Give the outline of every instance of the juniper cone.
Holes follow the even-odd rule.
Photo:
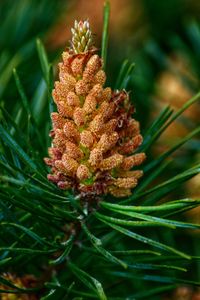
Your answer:
[[[62,54],[63,62],[59,64],[59,81],[55,81],[55,88],[53,91],[53,97],[56,104],[58,112],[53,112],[51,116],[53,128],[49,135],[52,137],[52,145],[48,150],[50,158],[45,158],[46,164],[51,167],[51,174],[48,175],[48,179],[60,188],[65,190],[71,188],[82,197],[96,197],[102,194],[111,194],[117,197],[123,197],[131,194],[131,189],[137,185],[139,179],[144,173],[140,170],[135,170],[145,159],[145,153],[134,153],[141,144],[143,139],[140,133],[139,124],[132,116],[134,109],[129,100],[129,95],[125,90],[119,91],[112,91],[110,87],[103,88],[106,80],[106,75],[102,68],[104,63],[101,58],[96,54],[97,50],[92,44],[92,35],[88,21],[80,22],[75,21],[75,24],[72,30],[72,35],[71,48],[66,51]]]

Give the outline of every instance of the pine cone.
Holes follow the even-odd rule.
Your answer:
[[[88,21],[83,22],[75,22],[75,27],[72,31],[72,48],[63,53],[63,62],[59,64],[59,81],[55,83],[55,88],[53,91],[53,97],[59,111],[51,114],[53,129],[50,134],[53,139],[51,148],[49,148],[49,154],[50,158],[45,158],[46,164],[51,167],[51,174],[48,175],[48,179],[54,183],[60,188],[65,190],[71,188],[82,197],[90,197],[94,198],[102,194],[111,194],[117,197],[123,197],[131,194],[131,188],[135,187],[143,173],[141,170],[131,170],[133,167],[138,166],[144,161],[145,157],[144,153],[133,154],[141,144],[143,139],[140,134],[139,125],[131,116],[134,111],[133,107],[129,101],[129,95],[125,90],[112,92],[110,87],[103,88],[106,80],[106,75],[102,68],[103,64],[102,60],[96,53],[96,49],[92,46],[91,33]]]

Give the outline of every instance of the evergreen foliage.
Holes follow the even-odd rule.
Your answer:
[[[120,200],[111,196],[103,197],[96,207],[83,206],[72,192],[61,191],[46,179],[48,170],[43,161],[50,142],[48,135],[50,127],[50,114],[54,109],[51,94],[53,83],[53,72],[44,47],[41,41],[37,39],[37,50],[43,76],[43,86],[39,82],[35,93],[29,100],[23,83],[25,76],[29,76],[29,71],[20,77],[16,68],[12,71],[18,93],[17,95],[16,108],[9,113],[3,100],[1,105],[0,144],[0,258],[0,286],[7,286],[6,291],[1,288],[1,293],[34,294],[41,300],[60,299],[99,299],[103,300],[142,299],[160,299],[160,294],[183,284],[198,286],[200,284],[198,276],[200,255],[196,254],[197,243],[191,232],[200,228],[200,225],[188,223],[185,219],[183,212],[199,206],[200,200],[179,197],[175,198],[174,191],[179,191],[185,182],[200,172],[200,162],[185,168],[166,179],[158,180],[170,164],[174,163],[173,153],[186,143],[190,143],[200,132],[200,126],[198,126],[186,136],[158,157],[151,157],[151,147],[157,141],[164,131],[192,105],[200,99],[200,92],[186,102],[176,113],[170,107],[166,107],[143,134],[144,141],[139,150],[147,152],[147,159],[143,166],[144,175],[131,196]],[[35,287],[20,287],[14,284],[3,276],[5,272],[17,274],[18,277],[33,274],[36,279]],[[125,87],[134,66],[125,59],[119,72],[115,88],[120,89]],[[108,13],[110,8],[107,1],[105,8],[104,28],[102,43],[102,56],[106,59],[108,32]],[[10,89],[9,80],[3,80],[3,87],[5,91]]]

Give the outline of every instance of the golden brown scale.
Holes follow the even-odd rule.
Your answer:
[[[72,41],[72,48],[62,54],[63,62],[59,64],[59,81],[55,83],[55,88],[53,92],[53,97],[58,109],[58,113],[52,113],[52,118],[53,130],[51,131],[52,141],[52,146],[49,150],[50,158],[45,159],[46,164],[52,167],[51,172],[47,178],[54,183],[60,188],[65,189],[73,188],[82,197],[92,196],[109,193],[117,197],[123,197],[131,194],[131,189],[135,187],[143,173],[141,170],[130,171],[132,167],[139,166],[145,159],[145,153],[134,153],[142,143],[142,137],[140,134],[139,123],[131,117],[134,110],[129,101],[129,97],[126,91],[122,91],[112,92],[109,87],[104,88],[106,77],[103,67],[103,61],[96,53],[95,49],[87,38],[91,39],[88,21],[84,22],[75,23],[75,28],[71,30],[73,34]]]

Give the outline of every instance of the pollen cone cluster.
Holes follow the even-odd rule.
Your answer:
[[[34,288],[36,283],[36,279],[34,276],[30,275],[26,275],[22,277],[17,277],[16,275],[9,273],[3,273],[5,274],[1,274],[2,278],[9,281],[11,283],[17,287],[22,289],[29,288]],[[8,290],[17,290],[15,289],[2,284],[0,284],[0,290],[4,290],[5,292],[6,293],[0,293],[0,299],[3,300],[35,300],[39,299],[38,297],[33,294],[28,294],[22,293],[16,294],[12,293],[8,293]]]
[[[45,158],[46,164],[51,167],[51,174],[48,175],[48,179],[62,189],[72,189],[83,198],[88,197],[94,198],[99,195],[104,194],[111,194],[117,197],[123,197],[131,194],[131,189],[135,187],[143,173],[135,168],[141,164],[145,158],[145,153],[135,153],[142,142],[142,137],[140,134],[139,123],[131,117],[134,109],[129,100],[129,96],[125,90],[113,92],[109,87],[104,88],[106,77],[103,67],[103,61],[96,53],[96,49],[92,46],[89,22],[75,22],[75,26],[72,30],[72,48],[63,53],[63,62],[59,64],[59,81],[55,82],[55,88],[53,91],[53,96],[58,112],[51,113],[53,128],[50,134],[52,138],[52,145],[49,149],[49,158]]]

